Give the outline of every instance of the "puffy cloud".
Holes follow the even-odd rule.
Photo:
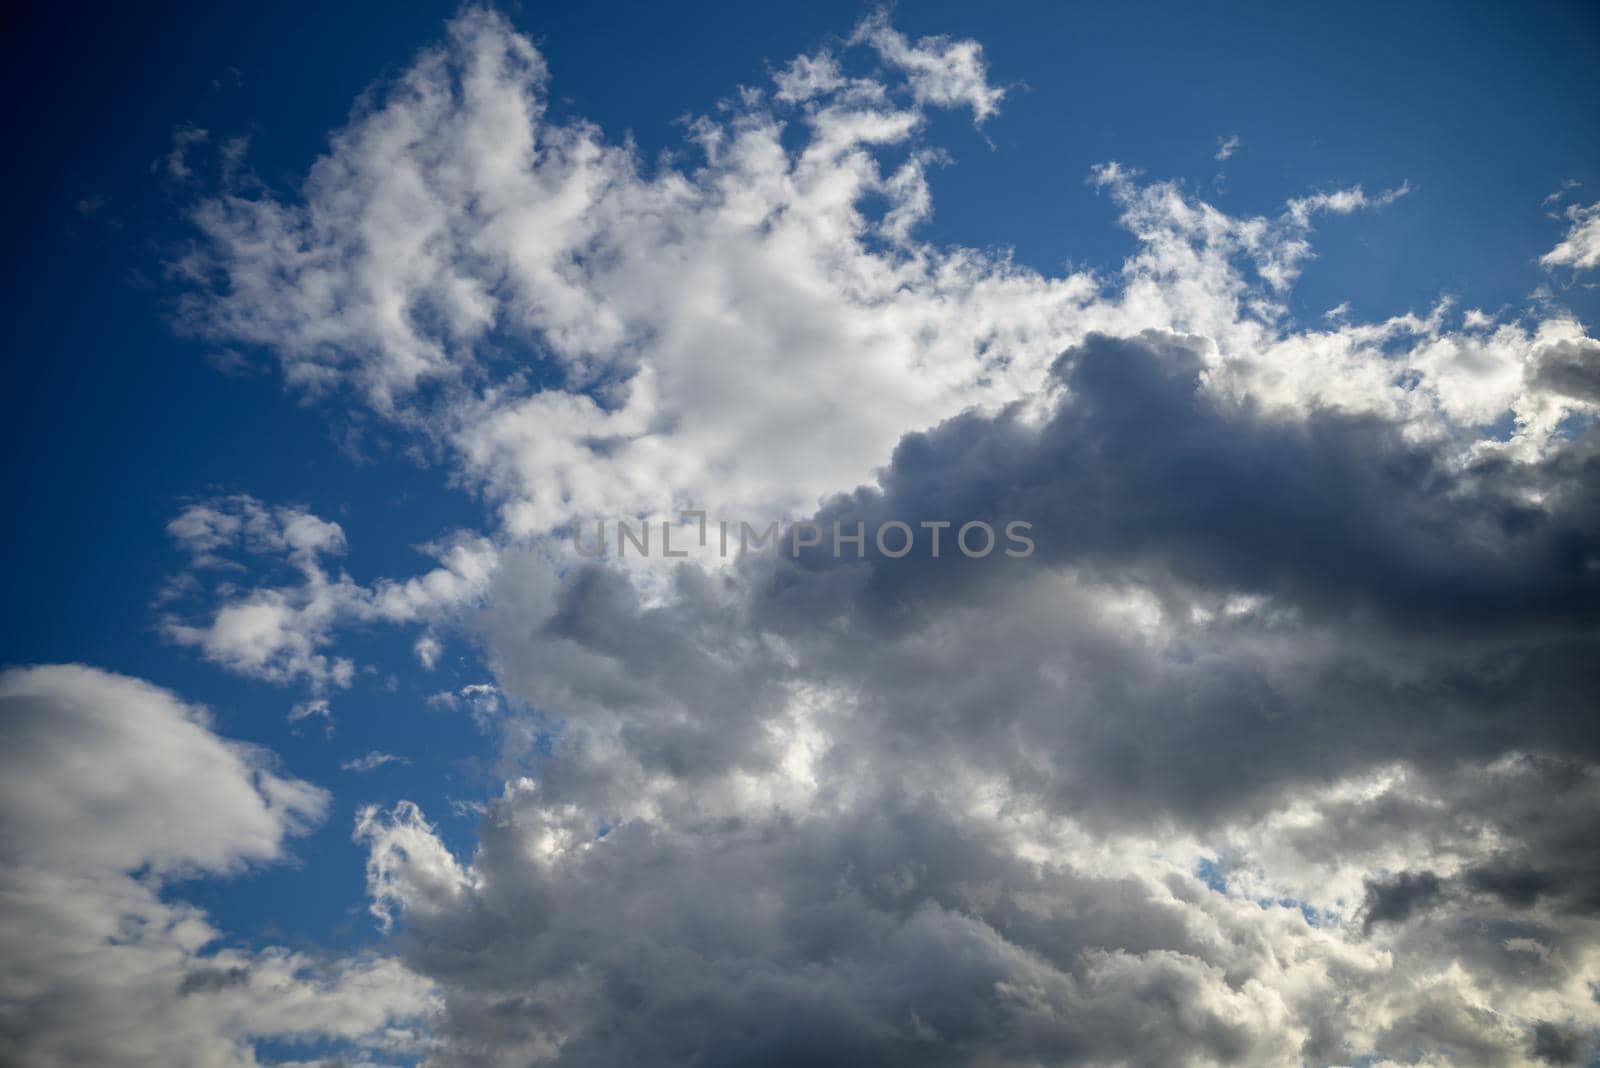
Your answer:
[[[234,496],[192,503],[167,525],[167,531],[178,546],[189,553],[195,566],[226,567],[226,561],[213,554],[221,549],[241,545],[256,554],[285,553],[297,561],[313,559],[319,554],[342,553],[346,547],[344,533],[338,525],[320,519],[298,507],[269,508],[247,495]]]
[[[1590,1050],[1599,1021],[1585,985],[1600,952],[1599,877],[1580,842],[1599,802],[1588,714],[1595,614],[1593,433],[1526,462],[1492,456],[1461,467],[1451,439],[1415,440],[1368,412],[1270,413],[1205,392],[1205,346],[1190,337],[1092,338],[1060,359],[1051,408],[968,414],[903,442],[875,485],[828,504],[813,520],[871,527],[891,515],[1034,519],[1039,549],[1026,559],[830,554],[750,557],[728,574],[681,566],[667,592],[643,593],[625,571],[596,565],[557,576],[538,551],[509,556],[483,622],[501,684],[555,719],[487,820],[470,866],[450,858],[414,807],[363,823],[383,862],[371,885],[388,918],[405,915],[409,959],[448,991],[447,1063],[614,1063],[628,1058],[965,1063],[1116,1063],[1119,1059],[1300,1064],[1430,1052],[1447,1062],[1527,1064],[1538,1049]],[[1215,886],[1195,876],[1198,857],[1210,857]]]
[[[130,870],[147,865],[157,874],[192,868],[228,872],[247,862],[278,858],[285,836],[321,819],[328,798],[323,790],[270,772],[264,754],[216,738],[203,711],[180,704],[172,694],[136,680],[71,665],[7,671],[0,686],[7,708],[6,776],[0,787],[16,838],[9,839],[10,856],[51,870]]]
[[[1058,361],[1052,410],[969,414],[903,442],[876,484],[828,504],[814,521],[872,525],[890,515],[1036,519],[1040,546],[1027,560],[815,555],[750,557],[728,574],[682,565],[667,592],[645,595],[623,569],[593,565],[557,576],[537,551],[508,557],[483,623],[501,685],[554,718],[487,819],[470,865],[453,859],[414,806],[362,817],[374,849],[370,883],[386,921],[403,914],[408,959],[447,991],[446,1064],[853,1060],[869,1063],[1339,1063],[1366,1056],[1517,1065],[1562,1048],[1586,1057],[1600,1023],[1587,983],[1600,955],[1600,876],[1581,843],[1600,799],[1587,706],[1595,687],[1592,434],[1533,461],[1456,466],[1450,440],[1415,441],[1368,413],[1270,414],[1204,392],[1204,346],[1189,337],[1090,338]]]
[[[145,682],[80,666],[58,665],[9,670],[0,677],[6,744],[0,751],[0,805],[3,809],[0,939],[7,964],[0,986],[0,1059],[18,1065],[254,1065],[254,1041],[269,1037],[292,1043],[329,1043],[377,1052],[418,1048],[417,1026],[433,1007],[429,984],[389,956],[322,957],[275,947],[249,951],[226,945],[203,911],[164,896],[166,880],[201,873],[225,875],[283,856],[286,840],[322,818],[329,799],[325,791],[275,771],[269,753],[216,737],[206,713]]]
[[[830,54],[825,52],[814,56],[802,55],[797,57],[783,70],[775,74],[773,79],[777,89],[776,98],[783,103],[802,103],[824,94],[832,93],[846,83],[839,62]]]
[[[501,503],[508,530],[542,534],[574,516],[648,512],[710,498],[752,513],[809,510],[820,496],[867,477],[902,433],[994,396],[1008,400],[1039,377],[1059,346],[1058,318],[1094,290],[1088,275],[1048,282],[972,250],[875,252],[860,200],[885,195],[889,232],[907,235],[927,195],[914,158],[886,171],[873,153],[904,150],[925,121],[920,106],[894,103],[888,86],[862,79],[809,81],[804,147],[784,148],[784,117],[741,105],[727,121],[693,126],[704,166],[646,177],[627,149],[607,144],[593,127],[545,122],[542,62],[497,16],[475,12],[456,21],[449,46],[429,53],[381,105],[340,135],[305,187],[305,207],[231,194],[203,204],[197,219],[211,243],[193,266],[197,277],[226,277],[227,288],[190,301],[189,323],[209,335],[271,347],[291,380],[311,388],[350,383],[379,408],[452,444],[467,477]],[[534,338],[543,360],[536,389],[487,345],[491,334]]]
[[[368,587],[355,583],[346,573],[330,574],[321,558],[346,551],[343,529],[296,507],[269,508],[247,495],[190,504],[168,526],[169,535],[191,555],[192,570],[173,586],[174,597],[193,597],[201,585],[198,575],[213,573],[229,576],[248,569],[236,556],[270,561],[279,556],[300,579],[298,585],[264,585],[243,591],[230,578],[209,591],[219,603],[196,621],[169,610],[163,620],[163,631],[170,640],[199,649],[207,659],[238,673],[281,683],[304,679],[319,691],[329,686],[348,687],[356,672],[353,660],[324,653],[338,626],[355,622],[431,623],[445,619],[482,595],[496,559],[489,541],[463,533],[424,549],[441,561],[438,568],[404,581],[383,579]],[[290,720],[328,713],[328,701],[319,698],[296,707]],[[433,647],[422,644],[418,656],[422,656]]]
[[[849,74],[845,54],[803,56],[779,73],[773,103],[754,93],[690,127],[699,164],[644,171],[631,153],[585,123],[554,124],[545,117],[546,68],[533,47],[491,12],[469,11],[452,23],[451,35],[336,136],[303,185],[301,203],[234,191],[203,202],[195,217],[205,238],[188,265],[198,286],[186,304],[188,327],[227,345],[257,344],[275,353],[289,381],[312,391],[351,386],[382,414],[449,448],[459,476],[496,503],[506,535],[536,538],[581,519],[668,515],[680,507],[707,507],[753,519],[803,516],[823,497],[869,480],[902,436],[975,406],[993,408],[1039,391],[1057,354],[1095,331],[1116,335],[1163,328],[1210,338],[1208,385],[1282,407],[1379,407],[1428,431],[1516,412],[1519,444],[1538,449],[1566,409],[1524,389],[1522,372],[1539,346],[1586,336],[1570,319],[1448,327],[1445,309],[1310,333],[1293,329],[1282,298],[1309,256],[1312,219],[1392,203],[1406,186],[1372,197],[1358,187],[1292,199],[1278,217],[1231,217],[1167,182],[1145,183],[1114,162],[1095,171],[1140,244],[1114,281],[1084,271],[1054,278],[1018,267],[1002,255],[915,240],[916,223],[931,212],[925,108],[963,103],[962,92],[916,88],[918,70],[969,71],[952,84],[987,87],[973,42],[908,42],[877,15],[852,38],[899,59],[882,79]],[[514,340],[535,357],[519,365],[503,345]]]
[[[980,123],[997,113],[1005,90],[990,86],[980,44],[971,40],[953,40],[947,37],[925,37],[913,42],[892,27],[886,11],[881,9],[861,22],[852,39],[868,43],[885,62],[905,72],[916,101],[943,107],[965,105],[972,109],[975,121]]]
[[[1332,874],[1335,886],[1358,876],[1377,858],[1359,850],[1333,855],[1342,833],[1379,831],[1370,818],[1402,804],[1427,818],[1458,797],[1417,787],[1370,791],[1307,797],[1269,840],[1277,852],[1250,852],[1241,830],[1229,852],[1238,886],[1208,887],[1181,862],[1195,843],[1175,836],[1092,838],[1015,800],[928,781],[923,793],[824,791],[803,807],[746,806],[685,820],[639,818],[585,833],[541,784],[517,783],[491,809],[471,867],[456,863],[411,806],[362,825],[375,850],[370,885],[383,910],[403,909],[408,960],[443,984],[447,1000],[441,1064],[788,1063],[1112,1064],[1129,1062],[1303,1064],[1430,1051],[1447,1062],[1522,1064],[1553,1035],[1567,1036],[1576,1057],[1591,1049],[1598,1019],[1586,982],[1596,963],[1596,923],[1559,905],[1514,906],[1465,888],[1428,913],[1367,927],[1366,898],[1291,900],[1288,888]],[[1461,777],[1485,790],[1510,782],[1520,803],[1556,786],[1563,803],[1552,859],[1566,858],[1594,800],[1592,781],[1573,796],[1558,776],[1473,770]],[[1443,849],[1483,858],[1494,835],[1535,826],[1514,818],[1473,827],[1492,807],[1452,819],[1469,839],[1446,836]],[[1439,864],[1424,844],[1412,856]],[[1305,821],[1307,806],[1329,824]]]
[[[1568,207],[1564,214],[1571,224],[1567,234],[1557,246],[1541,257],[1540,263],[1546,267],[1566,266],[1578,270],[1588,270],[1600,265],[1600,203],[1584,206],[1575,204]]]
[[[1592,404],[1600,404],[1600,343],[1588,338],[1562,340],[1543,347],[1533,370],[1535,380],[1553,393]]]
[[[1297,323],[1286,301],[1325,218],[1392,204],[1409,189],[1313,192],[1266,216],[1236,216],[1113,162],[1092,174],[1138,245],[1117,273],[1046,276],[994,255],[918,239],[931,208],[927,108],[961,106],[989,119],[1000,102],[973,41],[909,40],[874,15],[840,52],[801,57],[720,115],[691,123],[696,162],[648,169],[589,125],[546,120],[544,62],[498,15],[473,10],[339,133],[292,200],[229,192],[202,204],[189,327],[227,344],[266,346],[297,387],[349,395],[433,446],[498,510],[494,535],[434,579],[364,589],[325,570],[331,541],[290,559],[303,584],[271,588],[303,641],[253,644],[281,676],[320,655],[340,620],[432,621],[433,604],[470,613],[495,681],[435,697],[498,730],[506,789],[487,809],[473,856],[456,858],[415,803],[360,812],[374,913],[444,997],[439,1064],[816,1063],[1505,1063],[1589,1055],[1600,1021],[1587,981],[1596,966],[1595,873],[1579,843],[1594,814],[1597,512],[1592,337],[1558,309],[1509,318],[1437,306],[1378,322]],[[910,556],[583,563],[561,537],[576,521],[669,515],[694,506],[748,521],[1032,520],[1039,550],[1027,559]],[[246,518],[185,524],[199,552],[214,553],[246,536]],[[862,43],[883,69],[856,71]]]

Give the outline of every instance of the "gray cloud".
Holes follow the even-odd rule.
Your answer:
[[[374,897],[405,917],[407,960],[447,991],[448,1063],[1119,1063],[1330,1063],[1423,1050],[1466,1062],[1516,1064],[1594,1026],[1585,979],[1600,949],[1599,879],[1584,844],[1600,799],[1586,696],[1593,691],[1593,581],[1584,574],[1594,488],[1583,436],[1536,462],[1460,466],[1376,420],[1328,413],[1288,422],[1204,397],[1189,341],[1150,336],[1093,340],[1062,358],[1056,410],[1032,424],[1015,412],[967,415],[904,441],[877,485],[829,503],[812,520],[874,523],[887,516],[1033,517],[1041,548],[1028,560],[754,555],[727,573],[686,565],[649,597],[617,568],[590,564],[555,577],[538,555],[508,555],[480,627],[505,690],[543,713],[508,735],[508,761],[534,774],[492,807],[469,871],[443,858],[376,869]],[[418,814],[399,812],[366,829],[377,855],[403,859],[434,839]],[[1220,855],[1221,892],[1172,856]],[[1505,519],[1515,486],[1538,486],[1542,506]]]
[[[1530,464],[1494,457],[1462,466],[1441,445],[1410,443],[1388,422],[1369,416],[1317,411],[1304,419],[1272,418],[1246,405],[1232,412],[1202,390],[1203,355],[1195,341],[1149,333],[1138,339],[1092,338],[1063,356],[1056,370],[1069,397],[1042,428],[1028,427],[1018,407],[994,417],[971,413],[902,441],[877,487],[828,507],[815,520],[825,527],[865,520],[870,528],[895,515],[1031,520],[1037,528],[1038,563],[1075,565],[1173,587],[1271,596],[1304,613],[1402,629],[1455,633],[1533,625],[1584,628],[1600,621],[1600,461],[1592,432]],[[889,600],[925,599],[945,588],[943,574],[1014,566],[998,556],[968,567],[958,558],[934,564],[920,548],[911,559],[929,562],[921,568],[880,559],[872,580]]]
[[[1438,902],[1442,895],[1442,882],[1433,872],[1403,872],[1390,879],[1369,881],[1362,908],[1364,929],[1370,932],[1375,925],[1386,923],[1403,923],[1415,913],[1428,908]]]
[[[224,344],[267,349],[297,389],[352,398],[423,443],[498,511],[473,565],[367,591],[308,562],[303,587],[271,587],[177,622],[176,637],[236,671],[338,684],[337,625],[374,620],[448,626],[459,612],[491,662],[495,684],[436,698],[499,733],[504,795],[488,806],[470,859],[454,857],[414,803],[360,811],[374,914],[445,1000],[432,1059],[440,1065],[1349,1063],[1364,1059],[1499,1064],[1585,1055],[1600,1024],[1592,827],[1596,811],[1597,468],[1587,333],[1558,310],[1514,322],[1448,308],[1309,331],[1294,324],[1285,295],[1310,255],[1313,223],[1400,197],[1348,188],[1292,199],[1278,215],[1237,219],[1111,162],[1093,172],[1138,243],[1113,283],[1085,271],[1047,278],[993,255],[916,240],[930,207],[926,106],[965,106],[983,121],[1002,101],[975,42],[901,36],[879,15],[857,33],[895,77],[852,77],[844,51],[800,58],[777,75],[774,106],[757,90],[690,129],[703,164],[645,170],[590,126],[546,121],[544,60],[496,14],[472,10],[331,142],[294,201],[229,189],[199,205],[186,327]],[[551,537],[574,521],[710,505],[757,520],[793,520],[882,467],[874,483],[825,502],[813,521],[1028,519],[1039,547],[1030,559],[759,557],[732,566],[583,564]],[[173,532],[197,557],[250,547],[258,508],[234,500],[190,511]],[[504,375],[503,336],[551,358]]]
[[[1571,397],[1589,401],[1600,401],[1600,343],[1585,339],[1561,342],[1547,347],[1535,371],[1537,381],[1554,391]]]

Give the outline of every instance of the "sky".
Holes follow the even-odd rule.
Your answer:
[[[1594,714],[1600,634],[1600,10],[1589,4],[957,5],[349,6],[9,14],[8,288],[14,295],[4,417],[7,575],[0,633],[1,1060],[24,1065],[1600,1064],[1600,738]],[[719,552],[717,525],[780,528],[771,547]],[[969,521],[999,532],[995,552],[970,554],[954,538]],[[652,526],[656,554],[620,548],[621,524]]]

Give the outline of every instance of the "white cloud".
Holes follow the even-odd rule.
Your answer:
[[[1554,248],[1540,258],[1540,263],[1547,268],[1565,266],[1578,270],[1590,270],[1600,265],[1600,202],[1586,206],[1570,205],[1564,215],[1572,223],[1564,239]]]
[[[1400,186],[1384,191],[1374,197],[1368,197],[1360,186],[1339,190],[1329,193],[1318,193],[1290,200],[1287,205],[1289,216],[1302,225],[1308,223],[1311,215],[1318,212],[1326,212],[1343,215],[1363,208],[1380,208],[1390,205],[1410,192],[1409,182],[1403,182]]]
[[[802,103],[820,95],[833,92],[846,84],[841,68],[832,55],[824,52],[814,56],[803,55],[795,57],[787,67],[774,75],[778,100],[785,103]]]
[[[487,731],[495,724],[503,708],[501,692],[492,683],[477,683],[463,686],[457,692],[441,691],[429,696],[428,701],[433,707],[455,711],[465,708],[479,729]]]
[[[779,131],[796,117],[746,100],[723,119],[692,124],[703,166],[644,175],[631,154],[586,125],[555,125],[544,119],[545,64],[497,17],[478,11],[455,22],[449,46],[427,53],[395,92],[338,134],[304,186],[305,204],[229,194],[204,203],[196,217],[210,244],[192,265],[195,277],[226,276],[228,289],[191,295],[189,325],[229,344],[260,344],[274,351],[291,382],[314,391],[354,386],[378,412],[451,446],[459,477],[498,505],[502,534],[518,540],[556,532],[577,519],[666,516],[690,506],[755,520],[803,515],[823,496],[870,480],[902,435],[974,406],[993,407],[1036,393],[1054,356],[1095,329],[1119,335],[1155,327],[1205,335],[1216,344],[1216,387],[1253,393],[1285,408],[1335,403],[1403,409],[1420,424],[1454,419],[1434,378],[1396,376],[1394,349],[1411,334],[1428,340],[1448,332],[1431,317],[1402,316],[1383,324],[1348,323],[1327,334],[1295,330],[1283,299],[1309,256],[1312,218],[1393,203],[1407,185],[1371,197],[1358,187],[1292,199],[1278,217],[1231,217],[1163,182],[1143,183],[1114,163],[1095,172],[1141,244],[1111,285],[1089,271],[1046,277],[991,254],[915,241],[915,224],[932,210],[919,138],[926,105],[953,103],[956,95],[912,91],[912,108],[891,103],[902,83],[834,75],[837,58],[811,58],[778,77],[795,100],[804,80],[806,141],[787,149]],[[536,389],[482,343],[493,330],[550,356]],[[1508,357],[1526,365],[1537,328],[1507,322]],[[874,16],[859,33],[898,55],[900,37]],[[976,57],[975,45],[902,45],[935,56]],[[285,608],[269,601],[251,618],[270,633]],[[877,224],[860,206],[875,195],[890,201]],[[913,153],[886,171],[879,152]],[[1528,443],[1554,425],[1539,413]]]
[[[1225,137],[1218,137],[1218,146],[1213,159],[1221,162],[1231,158],[1241,146],[1242,142],[1238,134],[1233,134]]]
[[[396,763],[404,765],[411,762],[406,758],[377,750],[372,750],[363,756],[341,763],[341,770],[349,772],[364,773],[373,771],[389,764]]]
[[[467,874],[435,836],[435,831],[414,804],[401,801],[391,813],[380,815],[376,806],[364,806],[357,815],[355,838],[369,847],[367,878],[373,913],[387,929],[397,908],[422,916],[439,914],[461,899],[471,884]]]
[[[971,40],[953,40],[945,36],[919,38],[914,43],[891,26],[886,11],[881,9],[863,20],[852,36],[852,43],[866,42],[888,63],[906,73],[912,92],[917,102],[943,107],[965,105],[972,109],[975,121],[980,124],[997,113],[1005,90],[990,85],[980,45]]]
[[[254,1066],[256,1039],[332,1043],[371,1050],[418,1048],[417,1024],[434,1008],[430,984],[387,956],[320,957],[276,947],[254,950],[232,948],[200,909],[165,897],[166,880],[198,873],[236,874],[249,865],[283,858],[287,839],[323,818],[327,792],[276,771],[269,753],[213,735],[206,713],[145,682],[78,665],[19,668],[0,675],[6,745],[0,748],[0,802],[6,813],[0,852],[5,909],[0,917],[6,967],[0,988],[0,1061],[41,1066],[183,1064]]]
[[[346,551],[343,529],[298,508],[270,508],[245,495],[191,504],[167,527],[174,540],[190,553],[193,571],[172,588],[180,596],[191,593],[204,573],[232,574],[246,569],[244,562],[282,558],[301,579],[294,585],[263,585],[244,591],[228,580],[210,591],[219,603],[195,620],[170,610],[163,619],[163,633],[178,644],[196,647],[208,659],[240,674],[282,683],[304,679],[316,690],[349,686],[355,674],[354,661],[325,652],[338,625],[358,622],[431,623],[444,620],[482,596],[494,565],[494,549],[485,539],[463,534],[423,549],[437,558],[442,566],[404,581],[382,579],[370,586],[357,585],[345,572],[331,573],[321,558]],[[326,699],[300,705],[291,720],[328,712]]]
[[[418,638],[414,645],[413,650],[420,664],[426,669],[431,671],[436,667],[443,650],[442,644],[433,634],[424,634]]]
[[[297,703],[292,707],[288,717],[289,722],[294,723],[314,717],[319,717],[325,720],[331,732],[333,719],[330,702],[325,698],[315,698]]]
[[[285,836],[322,819],[327,793],[300,781],[281,777],[266,769],[263,753],[218,739],[210,730],[207,713],[180,703],[169,693],[134,679],[70,665],[13,670],[0,677],[0,696],[7,704],[7,743],[3,753],[9,769],[0,786],[5,809],[28,836],[14,844],[30,864],[56,871],[129,870],[148,864],[157,874],[193,868],[224,873],[247,863],[278,858]]]

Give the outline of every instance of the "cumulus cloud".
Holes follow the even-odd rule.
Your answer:
[[[851,40],[867,42],[885,62],[905,72],[910,89],[916,101],[943,107],[962,105],[971,108],[976,122],[980,123],[997,113],[1005,90],[990,85],[980,44],[971,40],[955,40],[942,36],[921,38],[913,42],[891,25],[886,11],[881,9],[859,24]]]
[[[440,621],[482,595],[495,561],[487,540],[463,533],[425,548],[442,566],[407,580],[382,579],[371,586],[358,585],[345,572],[330,573],[322,558],[346,551],[343,529],[294,506],[270,508],[246,494],[189,504],[168,526],[168,533],[191,557],[191,568],[173,588],[177,598],[210,600],[195,619],[169,609],[163,619],[163,631],[171,641],[198,649],[209,660],[241,674],[279,683],[305,680],[316,690],[349,686],[357,668],[351,659],[325,653],[338,625],[359,622],[411,623]],[[263,584],[244,590],[233,579],[256,561],[283,565],[300,580],[292,585]],[[319,697],[295,707],[291,720],[330,713],[327,699]],[[223,575],[202,599],[200,576]],[[428,644],[422,644],[418,653],[427,663]]]
[[[231,345],[264,347],[296,388],[360,405],[435,448],[494,511],[493,530],[429,579],[363,588],[327,567],[343,536],[266,506],[209,503],[173,531],[205,573],[255,546],[284,560],[297,582],[223,591],[221,608],[168,632],[242,671],[337,685],[336,629],[368,618],[427,624],[447,605],[486,652],[495,680],[435,696],[496,732],[505,781],[470,856],[455,857],[416,803],[360,810],[373,914],[443,997],[438,1064],[711,1064],[1516,1063],[1591,1056],[1596,1034],[1596,873],[1582,844],[1597,807],[1592,716],[1600,597],[1593,338],[1553,306],[1507,317],[1437,305],[1380,321],[1296,321],[1287,298],[1313,250],[1314,227],[1397,202],[1410,187],[1313,191],[1261,216],[1236,216],[1113,161],[1089,176],[1137,244],[1118,271],[1042,275],[994,254],[926,242],[929,108],[961,107],[994,122],[1000,100],[975,41],[907,38],[876,14],[844,44],[779,68],[771,98],[753,92],[690,125],[695,162],[648,169],[590,125],[548,121],[544,61],[499,15],[472,10],[339,132],[293,198],[227,191],[200,204],[187,328]],[[1026,560],[884,555],[581,562],[564,536],[581,520],[671,516],[685,507],[759,521],[1032,520],[1039,550]],[[249,607],[269,623],[234,626],[229,606]]]
[[[432,707],[454,711],[465,710],[480,729],[489,730],[498,722],[503,707],[502,694],[496,686],[490,683],[474,683],[462,687],[455,691],[440,691],[430,696],[427,701]]]
[[[754,518],[804,515],[824,496],[869,480],[902,436],[974,406],[993,407],[1037,392],[1057,354],[1095,330],[1120,335],[1158,327],[1210,337],[1218,384],[1283,406],[1383,406],[1414,421],[1495,419],[1510,407],[1527,420],[1529,445],[1558,424],[1561,410],[1518,395],[1521,373],[1537,343],[1584,335],[1574,322],[1496,322],[1494,330],[1452,331],[1442,309],[1317,333],[1287,330],[1284,295],[1309,257],[1312,219],[1391,203],[1406,187],[1373,197],[1356,188],[1294,198],[1277,217],[1230,217],[1165,182],[1140,183],[1130,169],[1111,163],[1095,172],[1141,244],[1113,285],[1090,272],[1044,277],[994,254],[915,241],[916,223],[932,209],[921,139],[928,108],[953,102],[940,94],[896,95],[903,83],[846,75],[835,57],[809,57],[779,73],[775,107],[746,96],[721,119],[691,123],[699,166],[644,173],[632,153],[587,124],[553,124],[544,117],[545,68],[535,49],[492,14],[469,11],[453,24],[449,44],[427,52],[399,85],[337,136],[304,185],[302,203],[234,192],[205,201],[194,216],[206,240],[186,265],[199,286],[186,304],[188,328],[232,345],[259,344],[274,353],[292,384],[316,392],[351,387],[379,412],[449,448],[460,477],[497,505],[501,529],[517,539],[547,534],[586,517],[663,516],[680,507],[709,507]],[[525,338],[535,366],[516,366],[491,338]],[[898,39],[881,19],[870,19],[863,39]],[[1402,371],[1393,364],[1400,347],[1419,357]],[[806,136],[791,149],[782,131],[798,125]],[[883,197],[888,209],[875,220],[863,205]]]
[[[417,1027],[434,1006],[429,984],[393,958],[376,955],[321,956],[275,947],[253,950],[229,946],[202,910],[167,897],[166,882],[200,873],[227,875],[283,857],[287,840],[324,817],[328,793],[277,771],[268,753],[215,736],[205,712],[146,682],[81,666],[52,665],[9,670],[0,676],[0,696],[6,743],[0,750],[0,806],[5,812],[0,848],[5,906],[0,925],[7,969],[0,985],[0,1060],[25,1065],[255,1065],[254,1042],[264,1038],[377,1052],[419,1049]]]

